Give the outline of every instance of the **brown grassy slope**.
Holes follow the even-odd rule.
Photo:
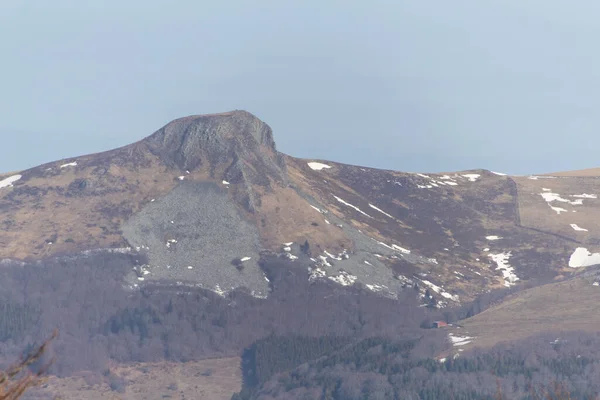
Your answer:
[[[600,196],[600,180],[592,177],[564,177],[553,179],[540,179],[534,180],[523,177],[514,178],[518,188],[518,200],[521,223],[522,227],[537,229],[543,232],[561,236],[580,243],[597,243],[600,238],[600,199],[578,198],[573,196],[584,194],[595,194]],[[567,202],[559,201],[546,202],[541,193],[555,193],[565,200],[574,201],[580,200],[583,204],[571,204]],[[576,231],[569,224],[575,224],[589,231]],[[558,213],[551,206],[565,210]]]
[[[600,287],[592,285],[591,281],[581,278],[576,278],[571,280],[540,286],[520,292],[507,299],[500,304],[460,323],[464,327],[451,330],[458,335],[466,335],[475,337],[472,343],[461,348],[474,347],[490,347],[501,342],[513,341],[550,331],[573,331],[578,330],[594,332],[600,331],[600,316],[597,311],[600,300]]]
[[[600,168],[588,168],[590,169],[574,170],[543,174],[548,176],[579,177],[600,177]]]
[[[98,400],[103,399],[160,400],[167,398],[171,399],[206,400],[229,400],[233,394],[241,390],[242,380],[241,371],[239,367],[240,358],[229,358],[205,360],[183,363],[159,362],[155,363],[139,363],[131,365],[119,365],[111,369],[111,372],[125,380],[126,388],[124,393],[112,391],[108,383],[104,382],[99,378],[79,376],[64,378],[51,377],[47,383],[47,387],[38,390],[66,399],[78,399]]]
[[[169,170],[150,154],[144,154],[142,159],[130,160],[118,153],[93,155],[76,158],[78,166],[59,168],[68,161],[56,162],[22,172],[23,178],[12,187],[0,190],[0,258],[40,258],[51,255],[95,248],[120,246],[124,244],[120,231],[122,222],[153,198],[165,194],[177,184],[175,172]]]

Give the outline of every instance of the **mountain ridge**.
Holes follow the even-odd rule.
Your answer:
[[[127,279],[133,288],[158,278],[192,283],[203,281],[206,288],[223,294],[245,285],[258,296],[268,296],[268,286],[259,264],[264,254],[273,254],[307,266],[309,280],[328,279],[343,285],[362,284],[381,295],[393,297],[406,286],[419,286],[424,300],[442,306],[469,300],[493,288],[514,286],[527,282],[545,282],[569,273],[569,259],[580,246],[593,254],[600,241],[593,218],[598,209],[595,179],[552,176],[510,176],[481,169],[441,174],[408,173],[348,165],[324,160],[298,159],[277,151],[271,127],[250,113],[238,110],[225,113],[189,116],[172,121],[144,139],[121,148],[44,164],[0,179],[14,179],[0,189],[0,258],[32,260],[95,249],[121,248],[147,255],[150,260]]]

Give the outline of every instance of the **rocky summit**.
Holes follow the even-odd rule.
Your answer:
[[[420,290],[424,303],[443,307],[460,304],[495,288],[508,288],[545,283],[572,273],[576,268],[597,263],[600,226],[598,222],[597,175],[582,173],[516,177],[484,170],[432,174],[406,173],[353,166],[321,160],[303,160],[277,152],[271,127],[245,110],[219,114],[192,116],[173,121],[141,141],[115,150],[62,160],[0,177],[0,258],[26,261],[98,251],[127,252],[143,258],[125,280],[134,291],[152,282],[170,282],[201,287],[223,295],[242,288],[257,297],[269,297],[269,280],[261,266],[266,257],[275,257],[303,267],[308,282],[326,280],[342,287],[357,286],[392,299],[408,287]]]

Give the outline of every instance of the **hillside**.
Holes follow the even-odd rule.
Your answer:
[[[548,281],[564,272],[577,246],[596,251],[599,228],[594,221],[598,208],[595,177],[513,177],[482,170],[443,174],[417,174],[371,169],[318,160],[302,160],[277,152],[271,128],[254,116],[241,110],[222,114],[187,117],[172,122],[140,142],[111,151],[63,160],[8,175],[0,182],[1,257],[17,260],[35,260],[96,249],[115,248],[146,254],[150,261],[127,279],[134,288],[148,281],[165,279],[200,283],[204,287],[221,293],[244,285],[259,296],[266,296],[268,288],[258,265],[262,251],[298,258],[301,244],[310,243],[311,255],[309,279],[328,278],[343,284],[359,283],[392,298],[404,285],[416,283],[431,293],[440,305],[468,301],[490,288]],[[214,265],[229,265],[239,259],[244,268],[242,272],[218,272]]]
[[[68,334],[57,341],[55,351],[63,356],[52,371],[58,377],[50,387],[55,393],[86,389],[92,397],[107,392],[112,374],[101,375],[109,368],[133,374],[125,386],[144,395],[141,386],[159,385],[145,375],[131,372],[132,364],[143,363],[164,371],[164,363],[193,363],[213,358],[224,375],[232,372],[230,361],[264,337],[300,335],[304,338],[403,339],[416,340],[427,348],[426,358],[444,358],[478,346],[488,348],[502,342],[523,340],[544,332],[563,330],[599,330],[600,322],[589,316],[598,300],[592,267],[600,262],[600,207],[597,176],[591,173],[514,176],[480,169],[434,174],[399,172],[289,156],[278,151],[271,127],[245,110],[194,116],[174,120],[141,141],[115,150],[56,161],[23,171],[0,175],[0,303],[4,308],[0,320],[0,345],[8,358],[57,327]],[[433,318],[452,322],[467,315],[471,317],[446,330],[426,329]],[[97,387],[82,384],[78,377],[82,370],[103,378]],[[223,391],[239,391],[239,375]],[[183,392],[193,385],[184,379],[180,381]]]

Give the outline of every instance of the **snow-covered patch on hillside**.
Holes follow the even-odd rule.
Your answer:
[[[439,294],[445,298],[448,299],[458,302],[459,300],[459,296],[457,295],[453,295],[447,292],[442,288],[436,285],[429,281],[425,280],[421,280],[425,285],[429,287],[435,292]]]
[[[12,187],[14,182],[15,183],[22,178],[22,175],[13,175],[13,176],[6,178],[0,181],[0,189],[8,187]]]
[[[333,197],[339,202],[345,205],[354,209],[358,212],[368,217],[368,218],[372,218],[370,215],[364,212],[357,207],[353,205],[334,195]]]
[[[508,174],[498,172],[490,171],[491,173],[499,176],[505,176]]]
[[[580,227],[576,224],[570,224],[571,227],[576,231],[583,231],[587,232],[589,230]]]
[[[561,212],[569,212],[566,209],[559,207],[550,206],[550,208],[554,211],[555,211],[559,216]]]
[[[228,181],[224,180],[222,182],[223,185],[230,185],[230,183]]]
[[[388,292],[386,293],[391,294],[389,289],[386,285],[372,284],[366,284],[365,286],[370,290],[377,293]]]
[[[389,249],[396,251],[398,251],[405,254],[410,254],[411,252],[411,251],[402,247],[392,244],[391,246],[386,244],[386,243],[372,239],[378,242],[377,243]]]
[[[600,253],[591,253],[587,248],[579,247],[571,255],[568,263],[569,267],[574,268],[585,267],[600,264]]]
[[[477,181],[478,177],[479,179],[481,175],[479,174],[463,174],[462,176],[466,178],[470,181],[473,182]]]
[[[568,203],[572,205],[579,205],[583,204],[582,199],[573,200],[573,201],[566,199],[562,198],[559,194],[551,192],[543,192],[539,194],[543,197],[545,201],[549,203],[555,201],[561,202]]]
[[[328,169],[333,168],[330,166],[322,163],[316,162],[309,162],[307,163],[310,168],[314,170],[319,171],[323,169]]]
[[[316,267],[309,267],[309,275],[308,280],[311,282],[318,279],[325,278],[326,276],[326,271],[322,268],[318,267],[314,266]]]
[[[503,239],[503,237],[501,237],[494,235],[489,235],[491,236],[486,236],[486,239],[490,241],[493,241]]]
[[[514,269],[508,262],[511,256],[511,251],[494,254],[488,254],[492,261],[496,263],[496,270],[500,270],[502,272],[504,280],[504,286],[508,287],[513,286],[515,282],[519,280],[519,277],[515,274]]]
[[[451,333],[448,336],[451,343],[456,347],[463,346],[471,342],[474,338],[472,337],[466,336],[462,337],[460,336],[456,336]]]
[[[327,278],[343,286],[349,286],[353,285],[356,281],[357,277],[346,272],[347,271],[340,270],[339,275],[335,276],[330,276]]]
[[[249,257],[245,256],[247,257],[243,257],[239,260],[242,262],[248,261],[251,260],[251,257]]]
[[[78,165],[76,161],[73,162],[64,164],[60,166],[61,170],[63,168],[69,167],[76,166]]]
[[[213,290],[211,290],[220,296],[223,297],[225,297],[226,293],[225,291],[221,289],[221,287],[217,284]]]
[[[380,209],[374,205],[370,203],[369,202],[369,207],[370,207],[375,210],[379,212],[392,219],[394,219],[395,218],[391,215]]]
[[[528,177],[528,179],[534,180],[543,179],[556,179],[556,177],[554,176],[538,176],[533,175]]]
[[[571,197],[586,199],[597,199],[597,195],[596,194],[592,194],[582,193],[584,194],[575,195],[571,195]]]

